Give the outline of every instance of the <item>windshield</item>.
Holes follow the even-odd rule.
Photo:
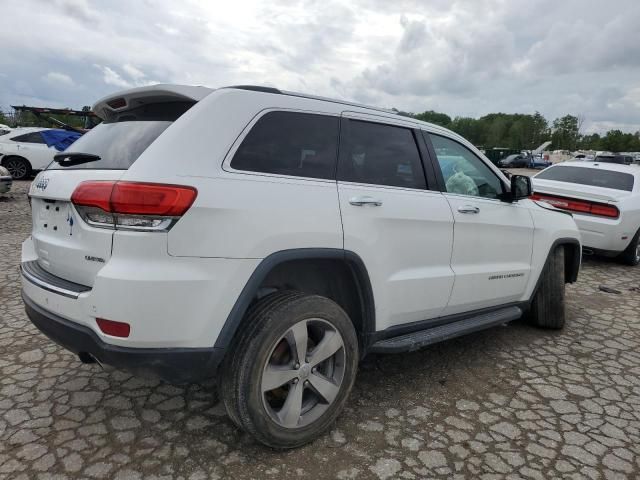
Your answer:
[[[561,166],[546,169],[535,177],[537,179],[551,180],[606,188],[628,191],[632,191],[634,183],[634,176],[630,174],[621,172],[592,168]]]
[[[171,124],[194,104],[190,102],[173,102],[169,103],[146,105],[121,113],[115,120],[101,123],[75,141],[64,153],[79,153],[97,155],[101,159],[91,162],[75,164],[69,168],[54,162],[47,169],[128,169],[137,159]]]

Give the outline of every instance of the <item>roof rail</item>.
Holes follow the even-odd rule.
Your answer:
[[[223,87],[221,88],[227,88],[247,90],[268,93],[279,94],[303,98],[330,102],[350,106],[382,112],[390,114],[398,115],[401,113],[394,110],[371,106],[342,100],[319,96],[312,95],[296,92],[280,90],[273,87],[246,85],[239,85]]]
[[[248,85],[235,85],[233,86],[221,87],[224,88],[229,88],[238,89],[268,93],[278,94],[282,94],[283,92],[275,88],[271,87],[262,86]]]

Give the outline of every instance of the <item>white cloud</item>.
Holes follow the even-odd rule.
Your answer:
[[[70,76],[63,73],[57,72],[49,72],[43,77],[47,82],[54,85],[63,86],[74,86],[74,81]]]
[[[83,106],[110,92],[157,81],[207,85],[262,84],[411,111],[434,109],[453,115],[478,116],[494,111],[531,112],[539,110],[550,119],[568,113],[584,115],[587,130],[613,124],[639,129],[640,107],[637,91],[640,68],[640,4],[635,0],[614,0],[586,4],[581,0],[509,0],[393,0],[292,0],[215,2],[158,0],[141,2],[113,0],[107,4],[82,0],[5,0],[3,21],[11,25],[30,25],[30,29],[0,29],[0,42],[3,46],[0,68],[0,105],[35,97],[52,104]]]

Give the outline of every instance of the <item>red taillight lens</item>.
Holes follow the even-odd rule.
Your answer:
[[[546,202],[560,209],[582,213],[613,218],[619,218],[619,211],[617,207],[611,205],[588,201],[538,193],[534,193],[531,197],[531,199]]]
[[[114,186],[111,196],[111,208],[114,213],[141,215],[176,216],[182,216],[189,208],[195,199],[197,192],[194,188],[181,186],[127,182],[117,182]]]
[[[101,331],[106,334],[112,336],[125,338],[129,337],[131,328],[129,324],[127,323],[103,319],[101,318],[96,318],[96,321]]]
[[[197,190],[191,187],[183,186],[136,182],[104,181],[87,181],[80,183],[71,196],[71,200],[85,221],[95,226],[144,230],[167,230],[174,223],[176,218],[182,216],[192,205],[197,195]]]
[[[110,198],[115,182],[111,181],[87,181],[79,184],[72,194],[71,201],[74,205],[88,207],[96,207],[107,212],[111,212],[110,203]]]

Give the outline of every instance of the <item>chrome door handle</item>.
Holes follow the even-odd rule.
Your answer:
[[[479,213],[480,209],[477,207],[469,205],[465,205],[458,207],[458,209],[457,209],[459,213],[468,214],[475,214]]]
[[[350,198],[349,203],[355,206],[382,206],[382,201],[381,201],[369,196],[358,196]]]

